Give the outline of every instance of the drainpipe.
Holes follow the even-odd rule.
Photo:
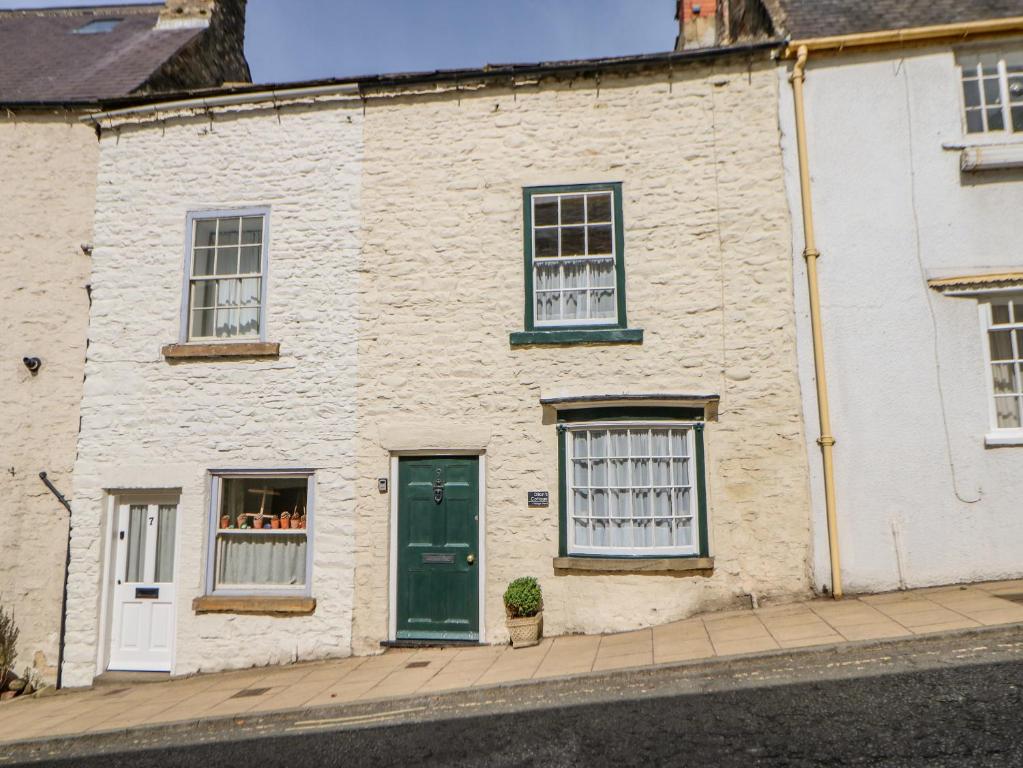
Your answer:
[[[63,588],[61,606],[56,687],[59,690],[62,686],[62,675],[65,645],[68,586],[68,582],[71,554],[71,505],[64,495],[59,491],[49,479],[46,472],[42,471],[38,474],[41,480],[65,508],[69,514],[66,554],[63,581]]]
[[[830,412],[825,368],[824,345],[822,332],[817,263],[820,254],[816,247],[812,206],[811,183],[808,164],[803,90],[808,50],[804,45],[799,47],[796,60],[790,80],[793,88],[797,146],[804,236],[804,257],[806,262],[820,431],[818,440],[822,453],[826,513],[830,558],[832,595],[835,599],[842,598],[842,588],[835,500],[833,448],[835,440],[831,433]]]

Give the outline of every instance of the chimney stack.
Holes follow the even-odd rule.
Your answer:
[[[166,0],[160,12],[156,28],[185,28],[208,27],[216,9],[217,0]]]
[[[686,50],[713,47],[719,43],[719,12],[723,11],[724,2],[717,0],[677,0],[676,17],[679,23],[679,34],[676,40],[676,50]]]

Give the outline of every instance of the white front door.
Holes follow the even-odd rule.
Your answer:
[[[108,668],[112,670],[171,671],[175,608],[174,564],[177,514],[176,500],[140,499],[123,501],[118,505],[110,657]]]

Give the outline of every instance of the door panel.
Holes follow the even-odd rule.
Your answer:
[[[478,515],[478,457],[409,457],[399,459],[398,537],[397,634],[398,639],[448,639],[473,640],[479,638],[478,594],[479,576],[477,563],[479,534]]]
[[[175,587],[173,580],[177,514],[177,503],[133,502],[119,505],[115,557],[110,655],[108,668],[114,670],[171,671],[175,607]]]

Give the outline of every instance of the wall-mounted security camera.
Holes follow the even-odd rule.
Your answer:
[[[41,367],[42,362],[40,358],[36,357],[24,357],[22,361],[31,374],[36,374]]]

